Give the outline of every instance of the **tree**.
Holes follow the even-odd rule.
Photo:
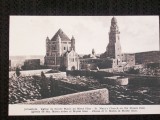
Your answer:
[[[41,77],[43,78],[47,78],[46,77],[43,71],[41,73]]]
[[[50,79],[50,84],[51,96],[57,96],[58,94],[59,89],[58,91],[58,85],[56,80],[54,80],[56,79],[51,76]]]
[[[49,91],[48,86],[47,79],[44,73],[43,72],[42,70],[41,75],[40,83],[41,89],[40,91],[42,98],[46,98],[49,97]]]
[[[16,71],[16,76],[19,77],[21,73],[20,74],[20,70],[17,66]]]
[[[129,68],[129,70],[125,73],[134,74],[139,74],[139,69]]]

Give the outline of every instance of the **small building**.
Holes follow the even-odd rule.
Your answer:
[[[79,70],[79,58],[77,53],[72,49],[71,51],[68,51],[65,53],[62,61],[63,61],[62,66],[65,66],[66,68],[66,70]]]
[[[102,60],[97,57],[95,53],[95,51],[96,50],[92,49],[92,53],[87,55],[84,55],[83,58],[80,58],[80,68],[82,69],[93,70],[97,69],[98,65],[98,64],[102,62]]]
[[[23,70],[33,70],[41,68],[40,67],[40,59],[28,59],[24,61],[24,65],[22,67]]]
[[[124,67],[127,66],[125,67],[129,66],[127,67],[135,66],[135,54],[133,54],[125,53],[124,55],[123,53],[122,61],[124,64],[125,62]]]
[[[92,58],[81,58],[80,61],[80,68],[83,69],[88,69],[93,70],[97,69],[99,63],[102,63],[102,60],[97,58],[98,59]]]

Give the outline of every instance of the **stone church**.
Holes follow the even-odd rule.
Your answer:
[[[45,61],[44,64],[49,68],[55,69],[72,70],[78,70],[79,68],[79,57],[77,53],[75,51],[75,39],[72,35],[72,37],[70,40],[69,37],[61,30],[63,29],[59,29],[53,37],[50,40],[48,36],[46,39],[46,54],[44,60]]]

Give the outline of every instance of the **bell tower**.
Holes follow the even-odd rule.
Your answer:
[[[111,23],[109,35],[109,43],[106,49],[107,54],[107,58],[108,57],[116,59],[121,59],[121,51],[120,38],[120,34],[119,29],[117,24],[117,20],[114,16],[111,20]]]

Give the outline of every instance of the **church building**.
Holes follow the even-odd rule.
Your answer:
[[[117,24],[117,20],[114,16],[111,20],[111,23],[109,35],[109,42],[105,52],[103,54],[102,53],[100,57],[107,60],[106,62],[110,64],[111,62],[111,66],[109,66],[113,68],[117,67],[122,66],[122,58],[123,54],[121,52],[120,37],[120,32]]]
[[[79,68],[79,59],[78,55],[75,51],[75,38],[72,36],[71,40],[60,28],[55,35],[54,35],[50,40],[48,36],[46,39],[46,54],[44,60],[45,61],[44,64],[49,68],[55,69],[72,70],[78,70]]]

